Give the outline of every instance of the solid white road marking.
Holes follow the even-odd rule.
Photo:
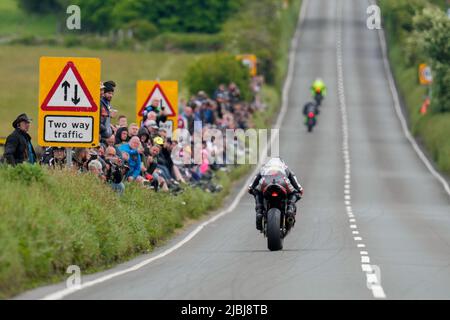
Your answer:
[[[442,185],[444,189],[450,198],[450,186],[441,174],[436,171],[433,166],[424,154],[411,134],[408,127],[407,122],[402,112],[399,98],[399,94],[394,81],[387,54],[387,49],[385,37],[383,28],[378,31],[379,40],[383,57],[384,66],[390,89],[394,102],[394,107],[397,115],[400,121],[404,134],[408,140],[411,144],[416,153],[425,165],[430,172]]]

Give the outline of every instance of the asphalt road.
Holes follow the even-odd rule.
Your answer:
[[[206,226],[193,238],[175,251],[141,268],[67,295],[65,299],[370,299],[386,297],[390,299],[450,299],[450,199],[440,183],[432,176],[406,139],[394,110],[394,103],[390,91],[377,32],[366,27],[368,1],[360,0],[312,0],[305,8],[305,18],[301,24],[287,109],[280,131],[280,154],[297,175],[305,189],[304,198],[298,203],[299,211],[296,227],[284,241],[284,251],[268,252],[266,240],[254,229],[254,200],[246,194],[233,211]],[[316,76],[322,76],[329,88],[316,128],[309,135],[306,131],[301,114],[303,104],[309,99],[308,86]],[[112,270],[83,278],[87,281],[122,270],[168,249],[193,229],[194,225],[155,253],[135,259]],[[32,290],[17,298],[40,298],[65,286],[61,284]],[[364,265],[375,272],[377,288],[366,285],[372,271],[363,271]]]

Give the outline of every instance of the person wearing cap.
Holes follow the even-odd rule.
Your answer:
[[[100,123],[100,135],[102,140],[106,139],[112,135],[113,133],[111,125],[111,101],[114,95],[115,87],[115,83],[112,81],[107,81],[102,84],[100,89],[104,90],[100,100],[100,114],[101,118]]]
[[[13,165],[19,164],[24,162],[28,162],[34,164],[36,161],[36,155],[35,151],[31,142],[31,137],[28,133],[31,121],[31,119],[24,113],[18,116],[13,122],[12,124],[14,131],[7,137],[5,146],[4,157],[7,163]]]
[[[146,125],[147,128],[150,134],[150,138],[153,140],[154,138],[158,136],[159,126],[158,128],[157,122],[153,120],[149,120]]]
[[[66,152],[64,147],[54,147],[52,148],[53,156],[49,161],[48,165],[52,168],[63,169],[66,165]]]

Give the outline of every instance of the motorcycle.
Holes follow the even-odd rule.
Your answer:
[[[264,236],[267,238],[268,248],[271,252],[283,249],[283,241],[287,234],[288,234],[294,223],[293,218],[287,217],[286,213],[287,205],[287,192],[285,188],[278,183],[276,183],[274,178],[272,183],[267,186],[263,191],[264,205],[266,214],[263,217],[262,223]]]
[[[317,90],[315,94],[314,98],[316,102],[317,106],[321,106],[321,101],[322,103],[323,97],[322,92],[319,90]]]
[[[308,130],[308,132],[312,132],[313,128],[316,124],[317,120],[316,119],[316,113],[311,111],[307,113],[306,119],[306,123]]]

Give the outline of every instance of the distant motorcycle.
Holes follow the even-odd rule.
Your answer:
[[[287,203],[287,191],[282,183],[277,182],[277,178],[275,178],[263,189],[264,205],[266,214],[263,217],[263,231],[264,235],[267,239],[269,250],[274,251],[281,250],[283,247],[283,241],[293,225],[294,221],[286,215]]]
[[[323,99],[323,96],[321,92],[319,91],[320,92],[316,92],[314,98],[314,99],[316,102],[317,106],[321,106],[321,103]]]
[[[306,120],[306,124],[308,129],[308,132],[312,132],[313,129],[317,122],[316,117],[317,116],[315,112],[309,111],[311,112],[308,112]]]

